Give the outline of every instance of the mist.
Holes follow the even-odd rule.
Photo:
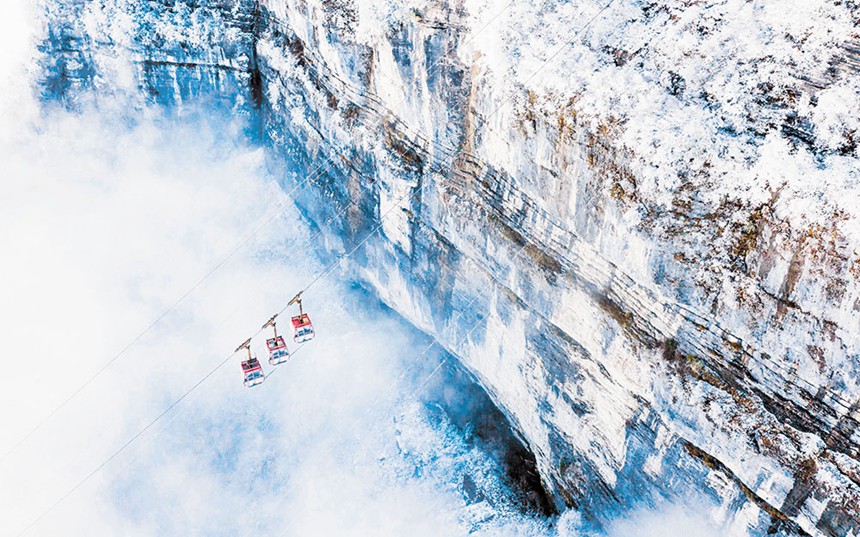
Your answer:
[[[11,172],[3,183],[1,214],[4,295],[2,315],[7,344],[6,364],[16,372],[2,378],[4,453],[129,343],[134,342],[117,360],[0,464],[2,495],[4,535],[21,531],[227,355],[324,268],[315,259],[309,231],[276,181],[265,170],[262,150],[243,141],[243,120],[190,114],[176,118],[149,108],[132,117],[93,109],[77,115],[55,110],[44,115],[2,152]],[[247,531],[289,535],[460,534],[474,526],[456,486],[466,472],[482,481],[498,469],[488,457],[475,451],[451,426],[431,420],[411,392],[417,387],[415,376],[403,377],[411,363],[436,354],[421,355],[429,340],[413,331],[357,288],[340,282],[336,270],[304,296],[319,336],[276,370],[266,363],[261,336],[252,347],[271,377],[252,391],[242,386],[238,355],[36,525],[28,534],[240,535]]]
[[[0,312],[5,375],[0,376],[0,454],[10,453],[0,463],[0,535],[16,535],[37,520],[26,535],[547,535],[572,536],[590,533],[574,511],[550,520],[522,514],[503,478],[500,464],[473,443],[467,434],[422,402],[420,392],[441,354],[423,352],[431,341],[334,271],[303,297],[318,336],[276,369],[266,363],[262,336],[252,346],[269,376],[259,388],[243,387],[238,354],[89,479],[85,479],[222,360],[325,268],[316,258],[312,234],[292,203],[304,190],[288,195],[265,164],[265,151],[245,138],[246,119],[200,105],[181,114],[154,108],[127,110],[119,103],[102,103],[72,114],[37,102],[29,85],[27,34],[20,31],[4,35],[14,53],[5,57],[2,76],[7,83],[0,106],[0,152],[5,170],[0,186]],[[711,505],[669,505],[626,515],[609,532],[627,536],[707,534],[701,524],[714,527]],[[465,480],[478,484],[483,498],[467,498],[462,491]],[[27,2],[8,20],[13,25],[31,15]],[[110,360],[116,360],[75,396],[75,391]],[[27,436],[47,415],[69,400],[32,435]]]

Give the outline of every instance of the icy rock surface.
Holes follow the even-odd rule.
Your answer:
[[[332,258],[361,244],[344,267],[413,323],[434,336],[473,372],[536,455],[544,485],[559,506],[575,506],[598,525],[626,507],[696,490],[718,502],[712,518],[761,534],[860,536],[860,187],[860,35],[856,2],[784,0],[557,2],[365,0],[47,0],[42,59],[44,96],[73,105],[94,89],[181,107],[184,100],[206,95],[259,118],[259,136],[306,166],[285,175],[285,188],[309,178],[310,191],[297,201],[308,219],[327,231],[319,249]]]

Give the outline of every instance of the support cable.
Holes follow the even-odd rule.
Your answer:
[[[195,390],[232,359],[238,352],[234,351],[178,398],[169,405],[159,414],[110,455],[100,464],[72,487],[21,531],[16,535],[19,537],[25,534],[66,499],[88,481],[109,463],[129,447],[148,430],[165,416]],[[381,216],[380,223],[361,240],[358,244],[345,254],[340,256],[323,270],[304,289],[308,289],[330,272],[340,261],[348,258],[364,244],[378,231],[382,228],[385,219],[399,204],[412,193],[408,192]],[[252,335],[250,339],[256,338],[264,330],[260,328]],[[285,306],[279,313],[284,311],[290,306]]]
[[[217,263],[193,285],[139,333],[115,355],[107,361],[33,427],[17,442],[0,457],[0,464],[27,441],[54,417],[61,410],[72,401],[103,373],[121,358],[149,332],[191,295],[213,275],[226,264],[245,246],[257,235],[286,210],[286,201],[278,204],[277,208],[268,216],[260,221],[263,222],[247,234]],[[329,166],[316,175],[310,175],[285,195],[290,199],[293,193],[313,179],[314,181],[329,169],[333,163],[333,159],[329,158]]]

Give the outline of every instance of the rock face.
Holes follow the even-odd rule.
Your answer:
[[[258,119],[259,133],[278,154],[305,165],[284,178],[284,186],[309,185],[296,201],[312,224],[326,231],[319,250],[330,259],[347,251],[345,268],[415,325],[433,335],[475,375],[534,453],[544,486],[559,507],[577,507],[598,526],[626,507],[696,491],[716,501],[713,518],[759,534],[860,536],[860,168],[857,145],[860,140],[860,7],[852,2],[644,2],[629,0],[521,5],[465,0],[460,3],[352,0],[54,1],[49,6],[42,52],[45,96],[74,103],[93,88],[176,106],[196,96],[218,99]]]

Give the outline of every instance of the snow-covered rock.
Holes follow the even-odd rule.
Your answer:
[[[258,133],[273,149],[273,167],[285,152],[304,167],[285,172],[285,188],[306,180],[313,187],[296,199],[307,218],[327,231],[319,249],[330,258],[354,249],[345,268],[414,324],[432,334],[474,373],[535,453],[545,486],[560,506],[577,506],[589,521],[605,522],[622,508],[696,490],[717,500],[713,518],[762,533],[860,536],[860,163],[857,150],[860,125],[860,8],[854,2],[633,0],[525,3],[496,0],[463,0],[457,3],[404,0],[160,0],[47,0],[42,92],[72,105],[95,90],[177,106],[199,96],[224,102],[257,119]]]

